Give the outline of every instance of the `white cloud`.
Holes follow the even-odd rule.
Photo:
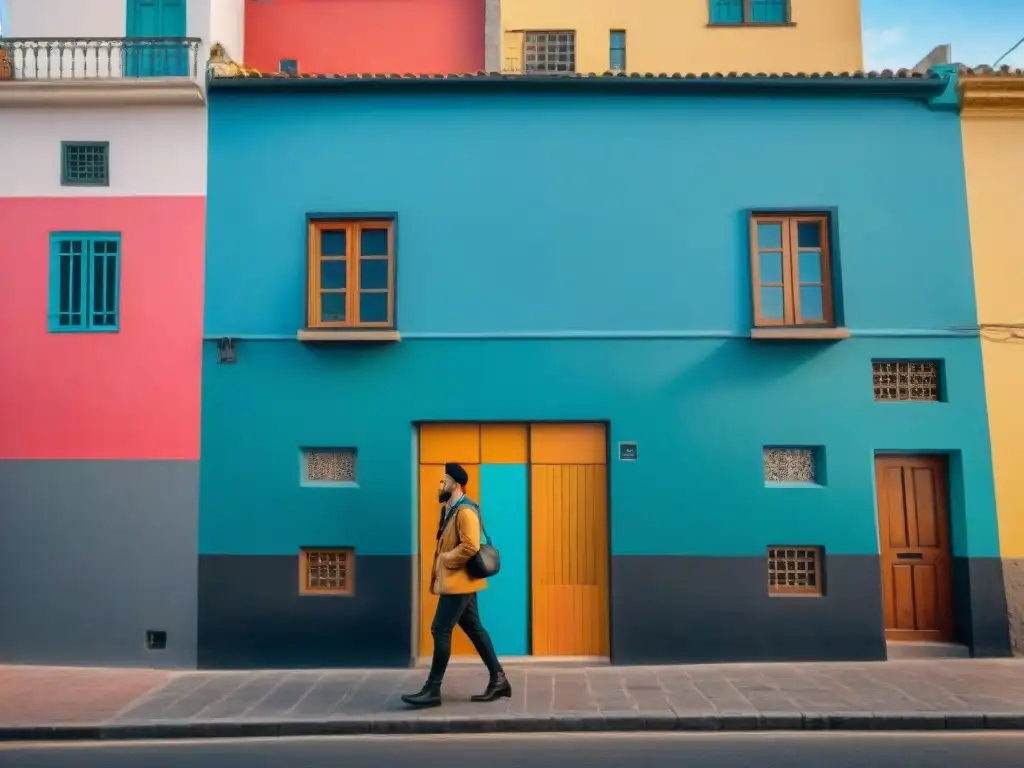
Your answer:
[[[866,68],[870,70],[896,69],[913,67],[931,49],[918,51],[913,42],[909,40],[903,27],[890,27],[879,29],[865,29],[863,33],[863,43]]]

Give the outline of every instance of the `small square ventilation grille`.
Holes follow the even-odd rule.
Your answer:
[[[937,361],[881,361],[877,360],[872,362],[874,395],[875,401],[894,402],[902,401],[911,402],[939,402],[940,398],[941,363]]]
[[[66,185],[93,186],[105,186],[109,184],[109,144],[105,142],[65,142],[63,146],[62,171],[62,183]]]
[[[818,474],[816,468],[816,451],[811,448],[765,447],[763,455],[764,467],[764,478],[766,483],[816,483]]]
[[[342,448],[335,449],[317,448],[303,450],[304,462],[304,478],[305,482],[322,483],[356,483],[356,449]]]
[[[821,548],[816,546],[774,546],[768,548],[768,585],[770,594],[799,594],[820,595],[822,591],[822,563]]]
[[[346,548],[340,549],[303,548],[300,553],[300,592],[304,594],[351,594],[353,590],[353,578],[354,550]]]

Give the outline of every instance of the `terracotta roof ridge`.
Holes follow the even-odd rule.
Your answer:
[[[805,71],[781,72],[718,71],[658,73],[622,72],[554,73],[530,74],[480,71],[456,73],[305,73],[293,74],[252,70],[213,73],[213,79],[276,79],[299,80],[392,80],[419,81],[468,80],[504,80],[569,81],[618,80],[640,81],[647,80],[801,80],[900,79],[937,79],[941,76],[929,71],[923,72],[905,68],[898,69],[809,72]]]

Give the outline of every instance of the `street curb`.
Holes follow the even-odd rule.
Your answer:
[[[131,741],[135,740],[224,739],[354,735],[507,734],[586,732],[678,732],[843,731],[895,731],[910,732],[935,731],[1024,730],[1024,712],[943,712],[739,713],[679,713],[667,711],[644,713],[557,715],[547,716],[509,715],[493,718],[463,716],[423,715],[412,717],[374,716],[340,718],[323,721],[279,720],[275,721],[239,721],[28,726],[0,726],[0,742]]]

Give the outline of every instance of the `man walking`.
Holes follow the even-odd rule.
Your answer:
[[[469,479],[466,470],[457,463],[447,463],[439,487],[439,500],[443,505],[434,557],[431,581],[431,592],[439,597],[431,629],[434,645],[432,662],[426,683],[418,693],[402,695],[402,700],[409,705],[420,707],[438,706],[441,702],[441,686],[451,653],[451,636],[456,625],[463,629],[489,671],[490,677],[485,693],[471,697],[473,701],[487,702],[511,696],[511,687],[498,660],[489,635],[480,620],[477,593],[486,587],[486,580],[474,578],[467,572],[467,563],[480,550],[481,522],[479,507],[464,494]]]

